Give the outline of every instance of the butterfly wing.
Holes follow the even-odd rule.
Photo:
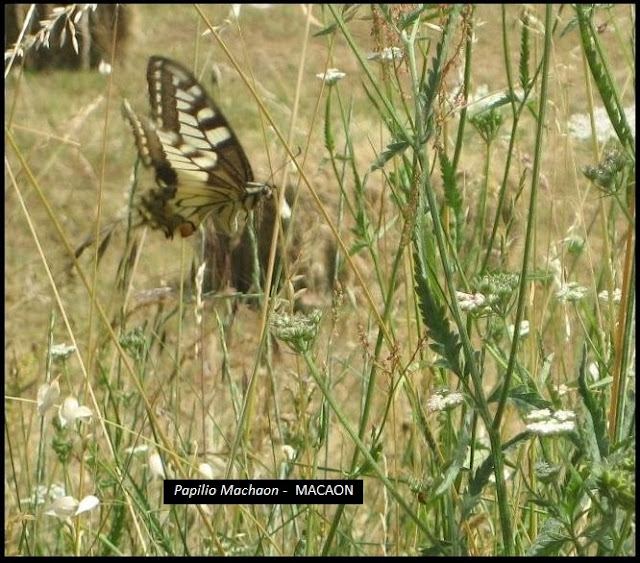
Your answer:
[[[266,185],[253,183],[253,174],[246,155],[233,131],[214,101],[190,72],[180,64],[162,57],[154,56],[149,59],[147,75],[153,123],[139,117],[125,103],[125,115],[130,122],[143,163],[155,168],[158,187],[145,196],[142,201],[143,214],[148,222],[164,230],[169,237],[178,229],[184,237],[190,235],[211,211],[217,227],[228,233],[235,232],[238,215],[250,210],[259,198],[271,196],[271,189]]]

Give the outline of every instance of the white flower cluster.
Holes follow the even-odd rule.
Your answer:
[[[385,48],[380,52],[372,52],[367,55],[367,59],[370,60],[378,61],[382,63],[387,63],[402,59],[404,55],[403,51],[399,48],[394,46]]]
[[[553,412],[549,409],[538,409],[530,412],[526,417],[527,423],[526,427],[528,431],[534,434],[542,436],[554,436],[572,433],[576,428],[576,415],[573,411],[561,410]]]
[[[486,305],[487,301],[486,297],[481,293],[469,294],[461,291],[457,291],[456,296],[458,300],[461,311],[472,311],[477,310],[482,308]]]
[[[317,74],[316,75],[317,78],[325,82],[329,86],[334,84],[343,78],[346,77],[346,73],[342,72],[335,68],[330,68],[325,72]]]
[[[462,393],[456,392],[450,392],[446,390],[441,390],[430,397],[426,404],[429,411],[447,411],[452,409],[463,403],[463,397]]]

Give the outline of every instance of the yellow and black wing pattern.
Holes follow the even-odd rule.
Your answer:
[[[272,198],[272,189],[269,185],[254,182],[252,170],[246,155],[232,129],[217,105],[189,70],[178,63],[160,56],[152,56],[148,62],[147,75],[151,109],[151,120],[146,119],[137,115],[126,100],[123,107],[124,113],[131,126],[140,157],[144,165],[155,169],[157,187],[151,190],[142,197],[140,208],[145,222],[164,231],[167,237],[172,237],[177,230],[183,236],[190,236],[211,212],[217,228],[229,234],[236,232],[238,216],[245,214],[253,208],[260,198]]]

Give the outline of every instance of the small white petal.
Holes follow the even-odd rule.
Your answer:
[[[60,425],[64,428],[67,424],[72,423],[75,418],[75,412],[79,406],[77,399],[71,396],[64,399],[63,405],[60,407],[59,414]]]
[[[198,467],[198,472],[206,479],[214,479],[213,469],[210,464],[206,463],[201,463]]]
[[[100,501],[96,496],[92,495],[88,495],[82,499],[78,505],[76,512],[76,515],[89,511],[99,505]]]
[[[596,363],[592,362],[591,362],[588,367],[588,372],[593,382],[600,380],[600,376],[599,369]]]
[[[524,337],[528,335],[530,330],[529,323],[527,320],[521,321],[520,327],[519,334],[520,332],[520,337]],[[507,327],[508,333],[510,338],[513,339],[514,332],[515,328],[515,325],[510,325]]]
[[[295,459],[296,455],[296,450],[292,447],[289,445],[283,445],[282,447],[282,451],[283,453],[289,461],[293,461]]]
[[[76,398],[72,396],[68,396],[64,401],[59,413],[59,419],[62,427],[63,427],[76,421],[90,418],[93,413],[88,407],[80,406]]]
[[[73,496],[64,496],[53,501],[49,509],[44,513],[47,515],[55,516],[59,518],[67,518],[74,515],[78,507],[78,502]]]
[[[160,455],[155,453],[150,455],[148,461],[149,467],[153,475],[161,478],[165,478],[165,473],[163,464]]]
[[[100,74],[108,75],[111,74],[112,70],[112,66],[107,62],[103,60],[101,60],[99,64],[98,70]]]

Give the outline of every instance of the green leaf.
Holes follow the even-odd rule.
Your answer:
[[[570,540],[564,531],[564,525],[558,520],[551,518],[545,521],[540,532],[530,547],[526,554],[529,556],[546,556],[559,554],[562,546]]]
[[[579,368],[578,389],[589,416],[585,418],[585,428],[581,428],[581,433],[584,439],[584,445],[591,461],[599,463],[603,457],[607,457],[610,446],[607,434],[605,413],[603,408],[599,406],[596,398],[589,388],[586,375],[587,368],[586,367],[587,351],[586,344],[583,348],[581,362]]]

